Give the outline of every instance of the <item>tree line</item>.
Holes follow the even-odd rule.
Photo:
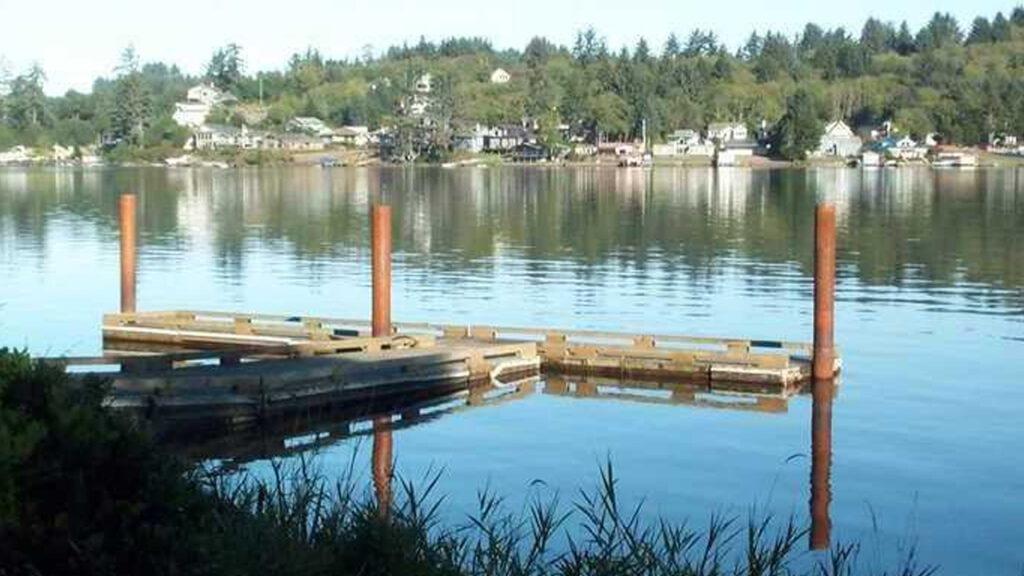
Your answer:
[[[172,64],[144,63],[128,48],[111,77],[96,79],[89,94],[71,91],[60,97],[47,97],[43,91],[45,72],[36,65],[18,75],[0,74],[0,149],[13,144],[44,145],[55,142],[81,146],[101,141],[130,148],[177,147],[187,135],[170,120],[173,106],[196,81],[207,80],[240,98],[239,109],[218,111],[214,120],[230,123],[250,122],[257,108],[260,128],[279,129],[294,115],[314,115],[332,123],[416,128],[418,143],[440,155],[451,149],[451,137],[475,124],[496,125],[535,120],[541,140],[556,146],[565,134],[557,128],[567,124],[573,134],[592,140],[638,138],[645,123],[654,140],[680,128],[700,128],[713,121],[740,121],[755,129],[764,122],[773,128],[781,154],[796,156],[825,121],[841,119],[854,126],[875,125],[889,119],[912,137],[937,132],[948,141],[966,144],[982,143],[993,133],[1024,134],[1024,8],[1018,6],[1007,15],[979,17],[965,27],[950,14],[936,13],[919,30],[869,17],[858,33],[809,23],[796,35],[757,30],[737,49],[729,50],[711,30],[695,30],[684,36],[671,35],[658,47],[641,38],[636,45],[615,50],[592,28],[580,31],[568,47],[538,36],[521,49],[497,50],[484,38],[453,38],[394,46],[376,55],[370,50],[357,58],[331,59],[312,49],[293,55],[282,70],[247,72],[241,47],[231,44],[214,52],[202,76],[189,76]],[[427,112],[429,129],[403,115],[418,79],[427,72],[436,79]],[[509,84],[491,84],[490,73],[501,66],[513,76]]]

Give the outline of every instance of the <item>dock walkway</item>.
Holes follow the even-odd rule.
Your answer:
[[[812,380],[832,380],[841,367],[833,343],[833,309],[835,266],[835,210],[829,205],[819,205],[816,223],[814,344],[785,341],[473,325],[391,322],[391,217],[388,205],[374,205],[371,212],[372,313],[370,321],[297,316],[199,311],[136,312],[136,200],[132,194],[121,198],[121,313],[103,316],[104,353],[102,357],[53,359],[77,374],[102,371],[113,383],[110,405],[171,422],[247,424],[291,413],[334,409],[340,406],[468,388],[484,383],[491,385],[541,374],[684,382],[715,391],[782,393]]]

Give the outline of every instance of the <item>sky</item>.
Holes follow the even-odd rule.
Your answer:
[[[633,44],[643,35],[658,50],[671,31],[684,38],[692,28],[711,29],[732,49],[738,48],[754,29],[797,33],[808,20],[827,28],[843,26],[856,34],[869,15],[896,22],[907,20],[914,31],[937,10],[954,14],[965,28],[978,14],[991,18],[998,10],[1008,14],[1020,0],[863,0],[843,2],[824,0],[734,0],[722,3],[690,0],[508,0],[501,2],[482,0],[373,0],[293,0],[286,2],[223,0],[178,0],[156,4],[140,0],[0,0],[0,65],[17,74],[37,61],[47,73],[46,92],[60,95],[70,88],[88,92],[94,77],[111,74],[124,47],[134,45],[142,60],[174,63],[187,73],[200,74],[214,49],[233,41],[242,47],[248,71],[282,69],[291,54],[313,47],[329,58],[357,57],[369,46],[378,53],[393,44],[415,43],[421,35],[434,41],[449,36],[484,36],[498,48],[521,48],[534,36],[540,35],[569,46],[576,32],[592,24],[614,49]]]

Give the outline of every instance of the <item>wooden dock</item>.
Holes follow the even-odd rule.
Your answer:
[[[671,335],[641,335],[610,332],[498,326],[472,326],[423,323],[393,323],[390,336],[371,338],[369,323],[360,320],[313,317],[188,311],[111,314],[103,318],[104,347],[114,356],[150,351],[166,352],[170,346],[185,350],[222,350],[230,359],[231,347],[245,348],[251,361],[261,357],[312,358],[327,356],[359,358],[435,357],[443,352],[463,358],[477,378],[504,365],[489,360],[537,358],[545,373],[590,375],[610,377],[747,384],[776,390],[808,381],[811,376],[811,345],[796,342]],[[165,356],[161,361],[167,364],[184,360]],[[834,372],[839,370],[839,359],[834,360]]]
[[[169,423],[248,425],[288,414],[332,410],[359,402],[368,405],[395,397],[412,398],[546,374],[684,383],[698,390],[727,390],[779,395],[810,381],[834,378],[841,366],[833,342],[833,300],[835,267],[834,208],[819,205],[816,228],[814,344],[782,341],[523,327],[393,322],[391,318],[391,217],[388,205],[374,205],[371,212],[372,313],[370,321],[300,316],[196,311],[136,312],[136,205],[134,196],[126,195],[121,200],[121,312],[103,317],[104,354],[100,357],[54,359],[74,373],[101,372],[114,383],[110,405]]]
[[[107,314],[103,321],[104,356],[96,358],[57,359],[75,373],[101,371],[113,384],[112,406],[173,423],[217,422],[235,427],[290,414],[384,400],[391,397],[466,390],[476,386],[540,375],[574,375],[686,384],[692,389],[783,394],[810,380],[810,345],[798,343],[668,335],[634,335],[596,331],[572,331],[516,327],[439,325],[427,323],[395,323],[390,336],[372,337],[366,321],[314,317],[186,311]]]

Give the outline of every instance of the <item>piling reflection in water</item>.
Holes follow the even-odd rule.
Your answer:
[[[810,550],[824,550],[830,547],[831,522],[829,510],[831,499],[832,420],[832,407],[836,383],[830,380],[818,380],[813,383],[812,396],[812,421],[810,486],[811,490],[810,503],[811,528],[810,533]]]
[[[391,507],[392,500],[393,454],[392,420],[390,416],[381,416],[374,419],[373,424],[372,474],[374,489],[380,513],[386,516]]]

